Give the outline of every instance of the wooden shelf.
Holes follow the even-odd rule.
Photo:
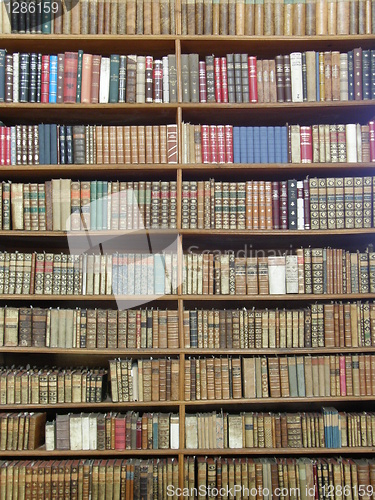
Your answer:
[[[246,348],[240,349],[212,348],[182,348],[174,349],[170,348],[162,349],[154,348],[146,349],[148,348],[125,349],[120,348],[112,349],[105,349],[67,348],[43,347],[1,346],[0,353],[33,354],[44,354],[49,355],[53,354],[66,355],[89,355],[106,357],[109,356],[133,356],[137,357],[152,356],[174,356],[184,354],[190,356],[235,355],[247,356],[254,355],[300,355],[309,354],[313,355],[332,354],[342,354],[359,353],[368,354],[375,353],[375,347],[340,347],[328,348],[324,347],[314,348]]]
[[[30,457],[59,457],[74,456],[79,457],[83,456],[92,457],[135,456],[177,456],[178,454],[199,456],[206,455],[210,456],[255,455],[260,456],[279,455],[320,455],[343,454],[371,454],[375,452],[375,447],[353,447],[331,448],[263,448],[207,449],[152,449],[132,450],[128,449],[122,450],[60,450],[46,451],[44,446],[35,450],[11,451],[12,450],[0,451],[0,457],[17,457],[21,456]]]
[[[5,294],[0,295],[0,300],[17,300],[46,301],[62,301],[67,302],[71,301],[78,302],[96,302],[94,301],[103,302],[135,301],[133,302],[142,301],[148,302],[155,301],[177,301],[180,296],[176,295],[133,295],[129,296],[119,295],[113,296],[115,295],[42,295],[30,294],[26,295],[20,294],[13,294],[11,295]]]
[[[145,234],[156,235],[167,235],[200,236],[208,237],[217,236],[225,236],[234,237],[238,236],[275,237],[313,237],[322,236],[331,237],[332,235],[345,236],[366,235],[375,235],[375,228],[338,229],[330,230],[281,230],[271,229],[267,230],[235,229],[154,229],[140,228],[142,229],[118,230],[100,230],[74,231],[37,231],[15,230],[0,230],[0,237],[9,238],[15,238],[19,237],[26,238],[75,238],[86,238],[88,234],[91,236],[108,236],[119,237],[122,235],[141,235]]]
[[[95,411],[102,409],[107,409],[115,411],[129,410],[136,408],[146,408],[144,409],[153,408],[166,408],[172,411],[178,411],[181,401],[156,401],[146,402],[132,401],[128,402],[114,403],[111,400],[98,403],[67,403],[45,404],[37,404],[33,403],[27,404],[12,404],[0,405],[0,411],[29,411],[32,409],[42,409],[46,411],[56,409],[75,410],[92,409]]]
[[[184,403],[187,410],[200,411],[196,409],[202,406],[212,409],[212,408],[224,406],[230,408],[231,406],[246,405],[277,405],[288,406],[297,403],[305,405],[306,404],[318,403],[323,405],[328,403],[343,402],[375,401],[375,396],[328,396],[322,397],[299,397],[277,398],[257,398],[247,399],[243,398],[226,400],[221,400],[217,399],[213,400],[203,400],[187,401]]]

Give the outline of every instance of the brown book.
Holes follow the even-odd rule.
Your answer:
[[[155,35],[160,35],[160,6],[160,0],[151,0],[152,16],[152,34]]]
[[[324,87],[324,92],[325,90],[324,97],[325,101],[331,101],[332,99],[332,53],[328,51],[327,51],[325,52],[324,53],[324,80],[325,78]]]
[[[254,34],[257,36],[262,36],[264,33],[264,6],[263,1],[259,1],[259,3],[255,3],[254,10]]]
[[[305,36],[306,16],[306,6],[305,1],[297,0],[293,6],[293,35],[301,36]]]
[[[328,33],[328,15],[327,2],[324,0],[317,0],[316,5],[316,35],[327,35]]]

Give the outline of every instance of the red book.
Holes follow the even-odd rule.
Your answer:
[[[202,158],[202,162],[206,164],[211,162],[210,146],[209,133],[209,126],[207,125],[202,125],[201,128],[201,142]]]
[[[217,133],[217,129],[216,125],[210,125],[209,128],[209,139],[210,145],[211,159],[211,163],[215,163],[216,164],[218,162],[217,157],[218,159],[218,154]]]
[[[115,449],[118,450],[124,450],[125,448],[125,421],[126,423],[124,416],[115,418]]]
[[[288,229],[288,182],[286,181],[281,181],[280,184],[279,206],[280,214],[280,229]]]
[[[227,103],[228,103],[228,88],[227,67],[227,61],[226,57],[222,57],[221,60],[221,77],[222,97],[222,102]]]
[[[217,128],[217,145],[218,159],[218,163],[221,164],[226,163],[225,139],[225,129],[224,125],[218,125]]]
[[[154,61],[153,72],[153,102],[156,103],[162,103],[163,101],[162,95],[163,89],[163,74],[162,61],[160,60],[156,60]]]
[[[257,81],[257,60],[255,56],[249,56],[248,59],[248,68],[249,90],[249,101],[252,102],[258,102]]]
[[[342,396],[346,396],[346,379],[345,360],[345,356],[340,356],[339,359],[340,387],[340,395]]]
[[[207,93],[206,72],[206,65],[205,61],[200,61],[199,64],[199,102],[204,103],[208,102],[207,101]]]
[[[310,180],[306,179],[303,182],[304,202],[304,217],[305,229],[309,229],[311,228],[310,207],[310,196],[309,185],[309,181]]]
[[[301,126],[300,129],[301,152],[301,163],[312,163],[313,156],[312,147],[312,130],[311,126]]]
[[[215,98],[217,103],[221,103],[222,101],[222,97],[221,76],[221,61],[219,57],[215,57],[214,60],[214,68],[215,88]]]
[[[5,165],[5,128],[7,127],[1,126],[0,127],[0,165]]]
[[[42,64],[41,85],[41,102],[44,103],[48,103],[49,101],[49,66],[50,68],[49,59],[49,55],[43,55],[42,58]]]
[[[273,225],[273,229],[280,229],[280,207],[279,186],[279,182],[277,181],[273,181],[272,184],[272,211]]]
[[[64,103],[75,103],[76,101],[77,78],[78,52],[66,52],[64,60]]]
[[[370,121],[369,123],[370,147],[370,160],[371,162],[375,162],[375,123],[374,121]]]
[[[231,125],[225,125],[225,149],[226,155],[225,162],[228,163],[233,163],[233,126]]]
[[[136,449],[142,449],[142,420],[140,416],[137,420],[136,425]]]

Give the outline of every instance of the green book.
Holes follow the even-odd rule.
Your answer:
[[[42,33],[45,34],[51,34],[51,21],[52,17],[51,10],[51,0],[44,0],[42,3]]]
[[[76,103],[81,103],[81,99],[82,79],[82,68],[83,54],[83,50],[78,50],[78,54],[77,75],[77,82],[76,99]]]
[[[110,77],[109,100],[110,103],[117,103],[119,95],[119,74],[120,56],[112,54],[110,57]]]

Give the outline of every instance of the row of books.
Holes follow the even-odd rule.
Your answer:
[[[175,7],[175,0],[153,2],[145,5],[138,0],[127,0],[119,2],[114,5],[110,2],[97,3],[93,0],[85,2],[79,1],[73,1],[66,3],[59,2],[53,3],[51,7],[46,0],[38,3],[39,8],[34,9],[30,8],[19,9],[15,0],[4,1],[2,24],[0,22],[0,33],[25,33],[89,35],[103,34],[110,35],[164,35],[176,33]]]
[[[375,256],[374,252],[352,252],[340,249],[322,248],[301,248],[285,255],[275,252],[271,255],[264,251],[256,251],[256,256],[247,257],[242,252],[238,257],[234,251],[198,254],[190,252],[184,255],[182,293],[189,295],[193,294],[204,295],[252,295],[297,294],[311,293],[315,294],[334,293],[335,287],[338,293],[373,293],[375,289],[373,262]]]
[[[204,499],[208,497],[217,491],[233,491],[239,500],[246,500],[256,496],[256,491],[265,491],[275,497],[280,497],[284,500],[288,498],[295,498],[299,494],[305,498],[309,498],[320,495],[322,497],[326,491],[345,491],[348,496],[354,497],[357,491],[361,490],[363,498],[371,498],[375,485],[375,461],[371,459],[339,457],[321,458],[302,457],[298,458],[275,458],[225,457],[194,457],[185,457],[184,464],[185,478],[184,489],[187,493],[186,499],[194,500],[196,492],[201,491]],[[332,492],[334,499],[339,495]],[[171,489],[171,494],[179,490]]]
[[[167,413],[145,413],[141,415],[133,410],[124,414],[113,412],[104,414],[98,413],[89,413],[56,415],[56,420],[45,424],[45,443],[47,451],[58,450],[67,450],[82,451],[86,450],[165,449],[179,449],[179,415]]]
[[[0,212],[0,222],[3,221],[3,227],[15,230],[51,230],[55,231],[94,230],[107,230],[157,228],[177,228],[177,181],[171,181],[95,181],[73,181],[69,179],[53,179],[42,184],[2,183],[0,187],[3,193],[3,208]],[[10,208],[9,205],[9,191],[10,193]]]
[[[22,412],[18,413],[0,413],[0,451],[11,451],[34,450],[43,445],[45,441],[45,435],[46,413],[36,412]]]
[[[143,164],[147,163],[168,164],[177,164],[178,160],[177,124],[140,126],[64,125],[49,124],[4,126],[0,121],[0,165],[27,165],[88,164]]]
[[[245,308],[220,310],[216,309],[208,309],[183,310],[184,348],[199,348],[217,349],[221,348],[237,349],[298,348],[369,347],[375,345],[375,303],[357,301],[350,303],[335,303],[313,304],[302,309]]]
[[[208,55],[203,58],[196,54],[181,54],[182,102],[255,103],[286,102],[342,101],[367,100],[375,98],[375,81],[372,76],[375,65],[375,51],[359,48],[347,52],[332,51],[318,52],[314,51],[296,52],[285,55],[278,55],[273,59],[257,60],[257,56],[249,56],[245,53],[237,53],[219,57]]]
[[[231,348],[235,349],[276,348],[370,347],[375,345],[375,303],[357,301],[352,303],[313,304],[302,309],[249,309],[203,310],[183,310],[184,348]],[[18,308],[7,306],[0,308],[0,346],[100,349],[126,349],[147,348],[174,349],[179,347],[178,328],[178,310],[146,309],[126,309],[118,310],[76,308],[72,309],[25,307]]]
[[[371,355],[354,355],[285,356],[275,357],[232,357],[190,358],[185,360],[185,390],[184,397],[185,401],[206,400],[211,400],[279,398],[308,398],[313,397],[370,396],[375,394],[375,357]]]
[[[111,255],[89,254],[62,254],[44,253],[2,252],[0,256],[0,293],[9,294],[95,295],[130,294],[145,295],[176,294],[178,282],[177,269],[177,254],[166,253],[150,254],[115,254]]]
[[[19,53],[7,54],[6,49],[0,49],[0,102],[60,103],[82,103],[86,104],[111,103],[162,103],[177,102],[177,87],[176,56],[172,54],[154,60],[153,56],[127,55],[113,54],[109,57],[84,53],[81,49],[77,52],[68,52],[52,55],[37,53]]]
[[[0,308],[0,345],[8,346],[33,347],[105,349],[127,349],[150,348],[173,349],[179,347],[178,323],[178,311],[174,310],[148,309],[123,309],[117,310],[76,308],[72,309],[25,307],[18,308],[6,306]]]
[[[135,360],[129,359],[117,359],[109,361],[110,386],[112,402],[117,403],[117,402],[138,401],[144,402],[159,401],[179,401],[179,388],[180,372],[179,359],[161,358],[157,359],[156,358]]]
[[[44,460],[0,460],[0,474],[2,478],[2,493],[8,497],[17,494],[19,498],[25,498],[26,493],[31,495],[35,498],[39,497],[55,499],[61,490],[64,500],[99,498],[115,499],[122,498],[133,500],[140,498],[152,498],[154,490],[160,499],[168,498],[167,492],[171,491],[173,500],[178,500],[178,496],[172,493],[178,488],[178,458],[137,458],[109,459]]]
[[[281,413],[243,412],[239,414],[215,413],[217,412],[191,414],[185,415],[185,446],[189,449],[229,449],[256,448],[333,448],[371,446],[375,438],[373,431],[375,423],[375,414],[366,412],[356,413],[340,412],[333,407],[322,408],[321,413],[315,412]]]
[[[196,0],[193,4],[185,0],[181,4],[181,27],[183,35],[254,35],[258,36],[327,35],[372,34],[375,29],[371,6],[364,5],[353,2],[346,3],[340,0],[334,6],[327,0],[317,0],[307,4],[301,1],[291,4],[285,0],[274,3],[270,3],[264,0],[254,3],[247,3],[240,0],[236,0],[230,4],[223,2],[216,3],[212,2],[205,3],[200,0]]]
[[[103,369],[79,368],[46,368],[31,367],[28,365],[24,367],[6,366],[0,367],[0,405],[15,404],[45,404],[68,403],[79,403],[83,402],[90,403],[101,402],[106,398],[107,390],[107,371]]]
[[[218,164],[233,163],[332,163],[346,162],[351,163],[371,162],[375,160],[374,122],[369,122],[368,125],[353,124],[325,125],[287,125],[282,127],[276,126],[258,126],[198,125],[187,123],[182,124],[182,139],[181,160],[183,164],[190,163]]]
[[[333,163],[341,162],[358,163],[375,161],[375,126],[373,120],[367,124],[312,125],[260,126],[251,127],[226,125],[195,125],[188,123],[182,123],[182,138],[181,163],[202,163],[206,164],[245,163]],[[152,163],[171,164],[178,164],[178,147],[177,124],[154,126],[89,126],[41,125],[0,126],[0,165],[77,164],[148,164]]]
[[[302,180],[290,179],[286,181],[258,181],[230,182],[210,180],[204,181],[182,181],[182,229],[260,229],[287,229],[291,230],[360,228],[372,226],[373,202],[373,194],[374,178],[369,177],[321,178],[312,177]]]

